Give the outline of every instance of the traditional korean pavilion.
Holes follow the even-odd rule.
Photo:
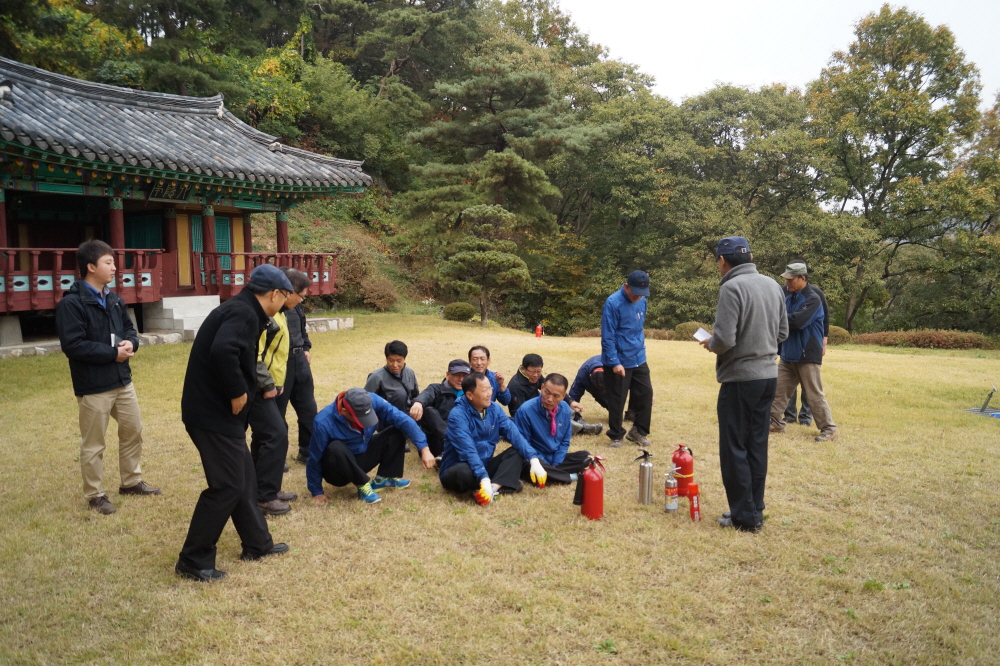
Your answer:
[[[299,202],[361,192],[372,182],[359,162],[324,156],[290,147],[240,121],[224,108],[222,95],[199,98],[133,90],[74,79],[0,58],[0,322],[0,345],[20,337],[19,313],[51,310],[77,278],[76,247],[86,239],[103,239],[116,251],[117,278],[110,286],[134,309],[142,331],[165,310],[183,311],[186,303],[224,300],[238,293],[253,267],[265,262],[298,267],[311,274],[314,294],[333,294],[336,277],[336,253],[289,253],[286,211]],[[273,212],[276,224],[276,253],[252,251],[250,213]]]

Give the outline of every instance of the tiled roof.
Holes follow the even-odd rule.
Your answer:
[[[222,95],[200,98],[134,90],[79,80],[0,58],[0,135],[4,140],[82,159],[206,175],[243,181],[317,187],[370,186],[372,178],[361,171],[362,162],[328,157],[283,145],[275,138],[246,125],[224,108]]]

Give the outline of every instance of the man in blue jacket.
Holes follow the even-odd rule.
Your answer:
[[[575,480],[577,475],[585,469],[590,455],[587,451],[568,452],[572,433],[571,421],[573,411],[565,400],[569,381],[562,374],[552,373],[545,378],[538,396],[526,401],[516,413],[514,419],[515,426],[536,452],[549,481],[567,484]],[[526,464],[522,466],[522,479],[530,479],[530,466]]]
[[[112,248],[101,240],[92,240],[79,245],[77,256],[81,277],[67,292],[56,307],[56,324],[62,350],[68,359],[74,391],[78,401],[81,436],[80,460],[85,498],[90,508],[106,516],[116,511],[103,487],[103,457],[109,417],[114,417],[118,425],[120,486],[118,495],[159,495],[161,491],[142,482],[140,464],[143,442],[141,413],[131,376],[129,360],[138,348],[139,340],[123,299],[108,286],[115,276],[116,270]]]
[[[433,468],[435,461],[423,432],[413,419],[377,395],[360,388],[353,388],[338,395],[335,401],[322,410],[315,419],[306,468],[307,484],[315,505],[323,505],[327,500],[322,484],[324,480],[331,485],[339,487],[352,483],[357,487],[358,497],[368,504],[382,501],[376,491],[383,488],[407,488],[411,481],[401,478],[404,468],[404,446],[407,437],[418,447],[424,469]],[[378,464],[379,470],[374,480],[369,478],[368,472]],[[381,422],[387,426],[375,434],[376,427]]]
[[[546,475],[536,452],[520,433],[514,423],[492,399],[492,388],[486,376],[474,371],[461,382],[464,395],[457,400],[449,416],[449,421],[440,468],[440,481],[445,489],[460,493],[476,491],[476,500],[482,504],[489,503],[496,494],[521,492],[523,485],[520,480],[521,471],[527,459],[532,481],[544,487]],[[493,455],[501,436],[512,446],[497,456]]]
[[[624,438],[643,447],[651,446],[646,438],[650,431],[653,394],[650,373],[646,360],[644,337],[649,280],[645,272],[637,270],[631,273],[623,287],[607,298],[603,309],[601,331],[602,357],[609,415],[608,435],[612,447],[620,447]],[[622,418],[627,395],[631,409],[635,409],[634,426],[626,433],[622,425]]]
[[[833,422],[831,412],[825,397],[821,377],[821,365],[825,349],[823,297],[808,283],[806,263],[796,262],[788,265],[781,277],[785,279],[787,285],[783,288],[789,333],[788,338],[781,343],[777,385],[774,401],[771,408],[771,420],[770,433],[783,433],[786,425],[783,414],[790,397],[800,384],[809,401],[816,424],[821,431],[814,441],[821,442],[833,441],[837,435],[837,425]]]
[[[492,392],[491,400],[505,406],[509,404],[511,399],[509,388],[505,387],[506,380],[504,375],[488,369],[490,362],[490,350],[484,346],[478,345],[471,348],[468,355],[470,365],[473,372],[482,373],[490,383]]]

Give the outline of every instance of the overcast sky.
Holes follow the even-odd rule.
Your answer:
[[[853,25],[866,14],[877,11],[883,3],[873,0],[560,0],[560,5],[581,30],[609,49],[611,57],[637,64],[645,72],[656,77],[656,91],[676,102],[700,94],[720,82],[754,87],[777,82],[800,88],[817,77],[834,51],[846,49],[853,39]],[[902,5],[923,15],[932,26],[947,25],[955,35],[957,44],[980,70],[984,105],[992,105],[1000,86],[1000,49],[997,44],[1000,27],[1000,0],[911,0]]]

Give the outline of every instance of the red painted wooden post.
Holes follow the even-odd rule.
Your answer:
[[[8,247],[6,210],[5,195],[5,191],[0,187],[0,247]]]
[[[38,272],[39,256],[40,252],[37,250],[30,251],[31,261],[29,267],[29,289],[31,309],[38,310]]]
[[[113,249],[124,249],[125,243],[123,213],[123,200],[119,197],[111,197],[109,200],[109,225],[110,231],[109,243]],[[124,269],[124,266],[119,266],[118,269]]]
[[[277,252],[280,254],[289,253],[288,234],[288,221],[286,212],[281,211],[275,213],[276,225],[276,234]]]
[[[212,276],[218,263],[216,256],[217,249],[216,244],[214,208],[209,204],[202,207],[202,228],[206,293],[211,294],[217,293],[221,280],[221,275],[216,276],[216,284],[212,286]]]

